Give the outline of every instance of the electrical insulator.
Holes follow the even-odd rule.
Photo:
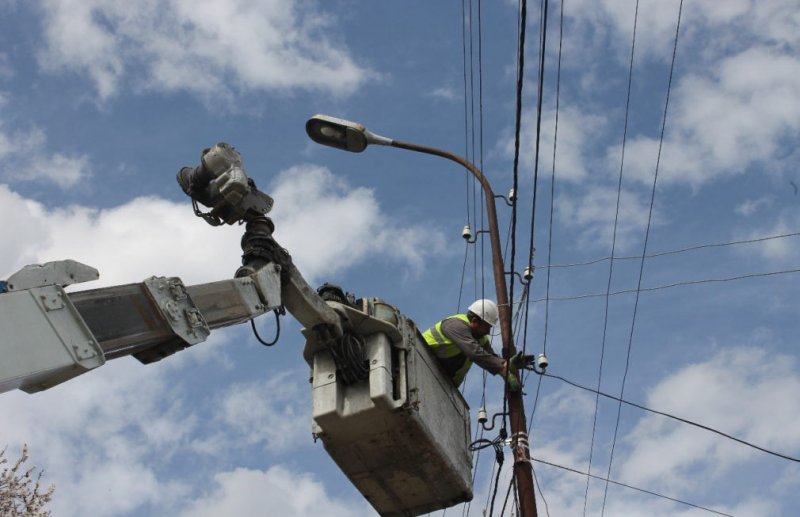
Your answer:
[[[537,360],[537,365],[541,370],[545,370],[548,367],[549,363],[547,358],[544,353],[540,353]]]
[[[508,195],[508,200],[513,203],[514,202],[516,201],[516,192],[514,188],[511,188]]]
[[[470,240],[472,236],[471,230],[469,225],[465,225],[462,231],[462,237],[466,240]]]
[[[532,279],[533,275],[533,267],[531,266],[527,266],[525,267],[523,275],[524,279],[528,281]]]
[[[480,407],[478,411],[478,421],[480,424],[484,424],[488,421],[488,417],[486,409],[484,407]]]

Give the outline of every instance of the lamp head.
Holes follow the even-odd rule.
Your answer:
[[[362,125],[358,123],[325,115],[318,114],[310,118],[305,125],[308,136],[317,143],[352,152],[361,152],[370,144],[393,146],[393,140],[371,132]]]
[[[367,132],[363,125],[345,120],[324,115],[315,115],[308,120],[306,124],[306,131],[310,138],[317,143],[352,152],[361,152],[367,147],[368,143]]]

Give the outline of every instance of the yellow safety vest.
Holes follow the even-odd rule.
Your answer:
[[[451,376],[453,382],[456,387],[460,386],[472,364],[472,362],[458,347],[455,343],[442,332],[442,323],[448,319],[457,318],[469,324],[469,320],[466,314],[458,314],[443,319],[427,330],[422,335],[426,342],[431,348],[444,368]],[[488,336],[484,336],[478,341],[482,347],[488,347],[490,342]]]

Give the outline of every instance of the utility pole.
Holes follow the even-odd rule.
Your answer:
[[[503,357],[507,360],[517,353],[513,338],[511,322],[511,307],[509,302],[504,263],[502,256],[496,210],[495,196],[487,180],[480,170],[467,160],[457,155],[442,150],[394,140],[390,146],[438,156],[457,162],[469,170],[481,184],[486,198],[487,211],[494,277],[500,325]],[[504,390],[509,410],[510,434],[514,457],[513,469],[516,480],[521,515],[525,517],[538,517],[537,513],[526,420],[521,390],[516,391]],[[520,372],[509,365],[509,372],[519,377]]]
[[[496,211],[495,196],[487,180],[477,167],[462,157],[440,149],[395,140],[378,135],[369,131],[361,124],[325,115],[316,115],[306,122],[306,131],[315,142],[351,152],[361,152],[370,144],[388,146],[441,157],[455,162],[463,166],[480,182],[486,198],[487,211],[494,277],[501,333],[503,357],[507,360],[516,354],[511,325],[511,310],[505,276],[506,274],[502,255]],[[510,435],[514,458],[513,470],[516,481],[520,512],[523,517],[538,517],[535,496],[526,420],[521,391],[512,392],[506,389],[505,396],[508,404],[510,425]],[[519,369],[509,366],[509,372],[519,377]]]

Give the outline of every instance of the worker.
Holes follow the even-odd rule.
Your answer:
[[[519,390],[519,380],[508,371],[507,362],[495,354],[490,345],[489,336],[492,328],[498,320],[498,306],[490,299],[480,299],[471,304],[465,314],[459,314],[448,317],[440,321],[423,333],[423,337],[456,387],[460,386],[473,362],[494,375],[499,374],[506,380],[511,391]]]

